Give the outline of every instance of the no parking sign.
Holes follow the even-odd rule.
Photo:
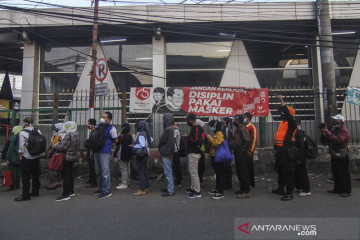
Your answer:
[[[95,70],[96,74],[95,76],[98,81],[103,82],[106,77],[108,73],[108,66],[107,62],[105,58],[100,58],[96,63]]]

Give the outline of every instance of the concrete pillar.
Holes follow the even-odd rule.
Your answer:
[[[39,105],[39,77],[39,72],[40,48],[38,43],[34,41],[30,44],[25,42],[24,45],[23,61],[22,82],[21,107],[21,109],[38,109]],[[22,113],[21,116],[29,116],[29,113]],[[34,123],[36,124],[38,118],[34,116]]]
[[[161,36],[160,40],[156,40],[154,35],[152,39],[153,49],[153,87],[166,87],[166,44],[164,38],[164,36]]]

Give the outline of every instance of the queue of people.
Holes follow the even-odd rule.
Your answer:
[[[189,113],[186,117],[187,124],[190,128],[188,133],[182,133],[175,123],[173,114],[167,112],[163,116],[163,132],[159,139],[159,150],[167,185],[160,196],[167,197],[174,196],[176,186],[182,186],[182,175],[180,163],[180,157],[186,157],[190,181],[190,186],[186,190],[186,197],[191,199],[202,198],[201,186],[202,178],[205,167],[205,152],[209,154],[211,165],[215,173],[216,182],[213,190],[207,193],[217,200],[224,198],[224,191],[233,188],[232,158],[235,163],[236,175],[239,181],[239,190],[235,192],[239,199],[251,198],[251,188],[255,188],[255,178],[253,157],[257,141],[257,132],[255,126],[251,123],[252,114],[248,112],[231,118],[227,117],[207,122],[211,133],[205,134],[204,129],[205,124],[193,113]],[[140,184],[139,189],[133,195],[142,196],[149,193],[149,178],[147,172],[147,163],[150,156],[150,146],[154,140],[151,135],[148,123],[143,119],[135,124],[136,134],[131,134],[131,126],[127,123],[123,123],[119,132],[111,123],[113,115],[109,112],[105,112],[102,116],[98,125],[95,119],[88,119],[89,136],[85,143],[87,151],[89,170],[88,188],[97,188],[91,194],[100,199],[112,196],[111,188],[110,163],[112,156],[121,173],[121,181],[115,189],[120,190],[127,189],[130,184],[131,164],[134,157]],[[280,200],[287,201],[293,199],[294,187],[300,191],[298,196],[303,197],[311,196],[309,179],[307,173],[304,151],[305,135],[301,128],[301,121],[295,118],[295,110],[286,104],[279,94],[281,121],[276,136],[275,149],[275,167],[278,177],[278,188],[271,191],[282,196]],[[29,142],[35,135],[41,136],[40,130],[33,128],[33,119],[28,117],[23,120],[23,125],[14,127],[8,151],[6,156],[14,181],[9,190],[13,190],[20,187],[20,173],[21,171],[23,189],[22,194],[14,201],[23,201],[39,196],[40,182],[40,155],[29,150]],[[57,153],[63,153],[63,168],[58,171],[48,171],[49,183],[46,190],[55,190],[62,185],[63,193],[55,201],[63,201],[68,200],[75,195],[74,187],[73,164],[78,157],[78,153],[80,149],[80,136],[78,132],[76,122],[69,122],[56,124],[47,153],[48,158]],[[331,161],[331,168],[335,187],[327,192],[339,194],[343,197],[351,197],[351,184],[349,168],[349,153],[348,146],[349,134],[344,124],[345,118],[337,114],[333,119],[332,129],[321,128],[322,137],[327,141],[330,147]],[[233,156],[230,160],[221,161],[220,151],[226,151]],[[231,120],[235,127],[234,131],[230,128]],[[185,156],[182,142],[185,141]],[[113,144],[117,144],[114,152]]]

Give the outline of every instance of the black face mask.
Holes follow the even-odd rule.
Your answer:
[[[235,127],[239,126],[240,125],[236,122],[233,123]]]
[[[193,126],[191,122],[187,122],[187,125],[191,127],[192,126]]]
[[[332,128],[335,129],[339,128],[340,124],[337,122],[333,122],[332,124]]]

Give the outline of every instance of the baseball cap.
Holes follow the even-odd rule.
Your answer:
[[[246,112],[244,115],[251,120],[252,118],[252,114],[250,112]]]
[[[330,117],[335,120],[339,120],[343,122],[345,121],[345,118],[340,114],[339,114],[335,116]]]
[[[237,119],[241,122],[245,121],[244,120],[244,116],[240,114],[236,115],[234,117],[230,117],[231,119],[236,120]]]
[[[186,118],[188,122],[188,120],[196,120],[196,115],[193,113],[189,113]]]

